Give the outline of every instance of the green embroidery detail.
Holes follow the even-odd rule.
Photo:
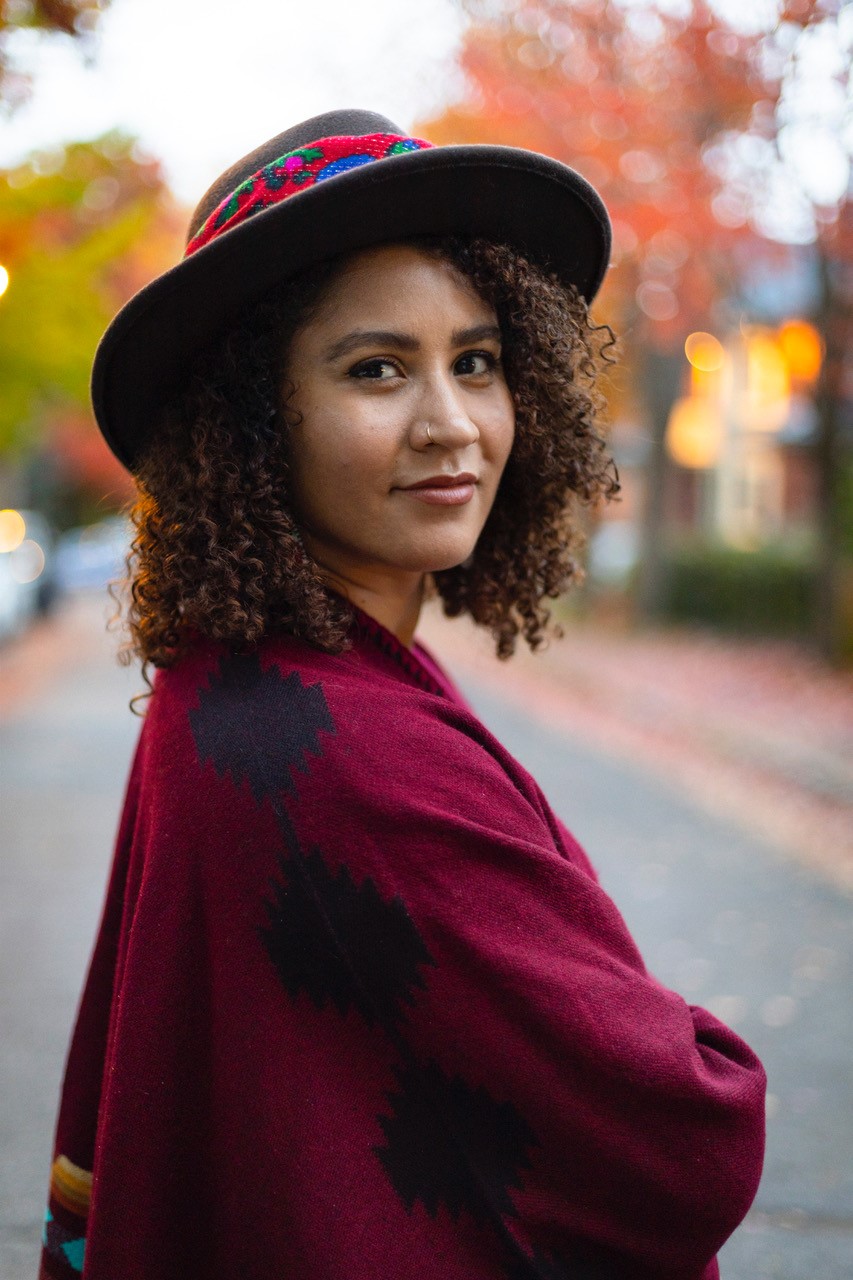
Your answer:
[[[222,209],[216,218],[214,226],[218,229],[239,210],[239,194],[243,188],[239,187],[232,195],[228,202]]]

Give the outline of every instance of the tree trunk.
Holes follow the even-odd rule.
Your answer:
[[[836,285],[837,264],[818,241],[818,269],[821,292],[817,323],[825,342],[825,357],[816,401],[817,415],[817,437],[815,443],[818,501],[818,546],[817,585],[813,634],[818,653],[834,666],[842,665],[844,647],[842,634],[841,475],[842,454],[840,398],[851,323],[851,301],[841,296]]]
[[[680,392],[683,363],[682,353],[662,352],[647,347],[641,354],[640,373],[640,391],[645,404],[650,431],[649,446],[644,469],[645,491],[640,532],[639,567],[635,604],[638,617],[643,621],[651,621],[662,616],[667,594],[667,497],[671,476],[671,466],[665,444],[666,427],[671,409]]]

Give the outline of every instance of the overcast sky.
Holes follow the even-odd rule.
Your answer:
[[[39,40],[28,32],[17,32],[14,47],[21,62],[36,73],[36,94],[0,131],[0,167],[14,164],[33,148],[51,148],[66,140],[90,138],[117,126],[129,130],[163,161],[172,187],[185,202],[193,204],[213,179],[234,160],[274,134],[318,112],[347,106],[380,111],[408,130],[417,116],[439,107],[448,92],[463,22],[451,0],[180,0],[114,0],[99,22],[94,61],[86,67],[74,42],[62,37]]]
[[[379,110],[407,130],[459,94],[459,74],[454,64],[464,27],[459,5],[448,0],[114,0],[98,24],[93,57],[87,66],[78,45],[64,37],[40,39],[32,32],[18,31],[11,42],[14,55],[35,73],[36,93],[0,130],[0,166],[14,165],[34,148],[56,148],[62,141],[91,138],[118,126],[140,137],[145,148],[163,161],[169,181],[179,198],[192,206],[220,171],[267,138],[318,112],[344,106]],[[815,234],[810,200],[834,204],[847,188],[853,144],[853,106],[835,77],[848,64],[853,42],[853,4],[842,9],[838,28],[827,25],[798,45],[799,76],[783,100],[779,144],[787,166],[779,166],[767,142],[766,167],[779,169],[769,187],[762,230],[781,239],[808,240]],[[779,0],[711,0],[721,16],[740,29],[766,29],[778,15]],[[661,6],[678,10],[686,0],[656,0]],[[638,0],[616,0],[629,11]]]

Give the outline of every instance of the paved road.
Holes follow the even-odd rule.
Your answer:
[[[724,822],[716,822],[672,790],[582,744],[570,731],[539,724],[467,681],[466,690],[485,721],[538,779],[555,807],[591,855],[656,974],[690,1000],[720,1012],[757,1050],[768,1068],[770,1093],[767,1166],[754,1211],[722,1252],[723,1280],[848,1280],[853,1273],[853,919],[851,902]],[[0,1109],[0,1279],[33,1280],[56,1103],[66,1044],[100,908],[127,767],[140,722],[126,709],[130,695],[143,687],[138,672],[117,667],[110,653],[115,640],[102,635],[99,611],[91,611],[91,630],[74,630],[63,672],[21,704],[0,733],[4,849],[0,901]]]

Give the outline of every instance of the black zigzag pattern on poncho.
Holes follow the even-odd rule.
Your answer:
[[[334,875],[317,849],[300,860],[291,858],[282,863],[282,880],[273,886],[273,896],[265,904],[270,923],[261,932],[267,950],[288,993],[293,998],[305,991],[319,1010],[330,1001],[343,1016],[356,1006],[371,1026],[378,1019],[385,1028],[395,1027],[404,1017],[404,1004],[413,1004],[413,989],[426,987],[419,969],[433,961],[400,896],[386,901],[369,876],[356,885],[348,867],[342,865]],[[329,945],[329,932],[337,939],[338,946]]]
[[[542,1251],[535,1247],[533,1254],[526,1260],[514,1259],[506,1273],[506,1280],[572,1280],[624,1280],[625,1274],[624,1267],[610,1262],[593,1260],[590,1256],[573,1256],[570,1261],[560,1257],[551,1250]]]
[[[472,1164],[502,1214],[514,1215],[516,1211],[507,1189],[511,1186],[520,1187],[519,1170],[531,1167],[525,1150],[537,1140],[511,1102],[497,1103],[484,1086],[473,1087],[458,1076],[448,1077],[432,1059],[426,1065],[394,1068],[400,1091],[387,1095],[394,1114],[378,1118],[386,1138],[386,1146],[373,1148],[408,1211],[418,1199],[433,1218],[443,1204],[455,1222],[462,1208],[478,1219],[482,1217],[482,1205],[468,1171]]]
[[[284,677],[275,665],[262,671],[257,653],[245,655],[233,653],[222,659],[207,688],[200,690],[198,707],[188,713],[200,763],[210,760],[220,777],[229,772],[237,787],[246,779],[258,804],[267,796],[296,791],[294,771],[309,772],[308,756],[322,756],[321,733],[336,732],[320,683],[306,686],[295,671]]]

